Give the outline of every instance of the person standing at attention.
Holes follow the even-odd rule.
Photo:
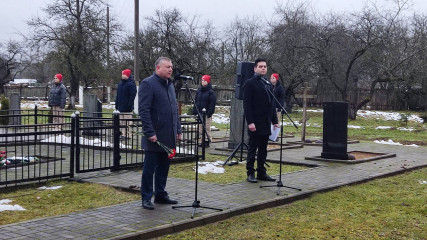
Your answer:
[[[201,85],[198,89],[196,93],[195,100],[195,105],[192,112],[193,115],[197,115],[197,108],[202,115],[202,109],[206,109],[206,121],[205,125],[207,138],[210,140],[205,142],[205,147],[209,147],[209,141],[212,142],[211,127],[212,116],[215,110],[216,100],[216,96],[215,92],[212,88],[211,81],[211,75],[203,75],[201,79]],[[199,127],[199,131],[200,139],[203,133],[203,127]]]
[[[257,180],[270,181],[276,181],[268,175],[265,167],[265,163],[267,155],[267,148],[269,136],[271,133],[271,124],[278,128],[278,121],[275,108],[275,101],[270,92],[272,89],[272,85],[265,77],[267,70],[267,65],[266,60],[262,58],[255,59],[254,73],[255,73],[253,77],[247,80],[244,86],[244,97],[243,104],[245,117],[248,124],[249,134],[249,142],[246,168],[247,170],[247,181],[256,184]],[[257,176],[255,179],[255,173],[254,164],[256,154],[257,156]]]
[[[143,134],[141,143],[145,156],[141,182],[141,188],[142,206],[146,209],[153,210],[154,206],[151,200],[154,193],[154,202],[158,204],[177,204],[178,202],[169,198],[168,194],[165,190],[170,164],[170,160],[166,151],[156,143],[157,141],[172,149],[176,147],[176,141],[181,139],[181,127],[178,112],[178,107],[175,93],[175,89],[171,77],[173,70],[172,61],[166,57],[159,57],[155,63],[155,71],[153,75],[143,80],[139,86],[138,101],[139,105],[138,108],[141,121]],[[153,189],[153,174],[154,176],[154,192]]]
[[[136,96],[137,91],[135,82],[131,73],[131,69],[126,69],[122,71],[121,80],[118,85],[117,90],[115,106],[115,109],[120,112],[120,125],[125,126],[122,131],[120,138],[121,140],[125,140],[130,138],[128,127],[129,125],[129,119],[132,119],[132,116],[134,108],[134,100]]]
[[[48,105],[48,106],[52,108],[53,119],[53,123],[56,124],[54,128],[58,130],[62,129],[62,125],[61,125],[64,121],[64,111],[66,103],[66,88],[62,82],[63,76],[59,73],[54,76],[54,83],[51,88],[49,96]]]
[[[273,93],[276,98],[283,107],[285,107],[285,92],[283,86],[280,81],[279,79],[279,75],[277,73],[273,73],[270,78],[270,82],[272,83],[273,87]],[[280,122],[281,120],[281,111],[280,107],[276,102],[276,107],[277,117]]]

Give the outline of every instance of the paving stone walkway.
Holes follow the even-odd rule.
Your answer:
[[[156,209],[152,211],[142,209],[140,200],[122,204],[40,219],[14,224],[0,226],[0,239],[142,239],[155,237],[210,223],[237,215],[284,204],[308,197],[314,193],[330,190],[341,186],[368,181],[373,179],[427,166],[427,147],[392,146],[372,143],[348,144],[348,151],[363,151],[381,153],[395,153],[396,157],[355,164],[334,163],[319,161],[305,160],[305,156],[319,156],[322,150],[321,146],[305,146],[301,148],[285,150],[283,159],[286,163],[312,166],[308,169],[282,174],[282,180],[284,185],[302,189],[302,191],[284,187],[280,188],[281,195],[276,195],[277,187],[262,188],[258,186],[276,184],[269,182],[259,182],[255,184],[244,182],[223,185],[199,182],[198,189],[198,198],[202,206],[220,208],[224,211],[214,211],[209,209],[197,208],[195,218],[190,218],[193,208],[171,209],[171,205],[155,205]],[[140,171],[124,171],[111,173],[107,171],[93,173],[77,175],[82,181],[106,184],[126,189],[138,189],[140,185]],[[180,205],[191,205],[194,200],[194,181],[179,179],[169,178],[167,188],[171,197],[178,200]],[[268,160],[275,162],[279,160],[279,152],[275,151],[268,154]],[[214,143],[209,150],[213,153],[217,152],[213,147],[221,147],[225,143]],[[233,171],[233,166],[226,166],[226,171]]]

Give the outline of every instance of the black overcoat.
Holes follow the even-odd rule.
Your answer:
[[[135,82],[132,75],[126,80],[125,79],[121,79],[118,85],[117,90],[116,100],[115,104],[115,108],[121,112],[132,112],[134,109],[134,101],[137,91]]]
[[[277,124],[278,121],[275,109],[274,99],[267,90],[268,87],[272,92],[272,84],[268,84],[268,80],[262,79],[260,75],[255,75],[254,77],[247,80],[244,86],[244,101],[243,99],[244,112],[247,123],[248,124],[254,123],[256,128],[256,132],[251,132],[251,134],[262,135],[271,135],[271,124]]]
[[[216,95],[213,89],[212,90],[212,85],[209,83],[206,87],[200,86],[196,93],[195,100],[195,105],[196,105],[198,110],[202,113],[202,109],[205,108],[207,117],[212,117],[215,111],[216,99]],[[192,115],[197,115],[197,112],[196,107],[193,107]]]
[[[172,149],[176,147],[176,135],[181,133],[181,127],[178,112],[177,100],[173,83],[170,79],[166,80],[161,78],[155,73],[153,75],[143,80],[139,86],[138,97],[138,110],[143,127],[142,127],[144,136],[142,137],[141,146],[145,151],[164,152],[164,150],[155,143],[150,142],[147,138],[156,135],[159,142],[160,142]]]

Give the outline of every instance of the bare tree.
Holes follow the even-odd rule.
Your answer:
[[[26,63],[24,63],[24,58],[23,56],[24,50],[21,45],[17,42],[13,41],[10,41],[6,43],[0,43],[0,94],[4,94],[5,90],[4,85],[9,82],[13,80],[18,73],[23,71],[26,67]]]
[[[374,91],[377,82],[391,81],[397,77],[384,79],[385,74],[398,73],[397,69],[414,54],[408,53],[409,49],[401,49],[396,47],[404,45],[407,40],[403,35],[399,34],[399,19],[406,6],[406,1],[396,1],[396,8],[392,11],[382,11],[374,7],[366,7],[362,12],[352,14],[349,19],[332,17],[327,22],[326,26],[317,39],[318,43],[319,73],[320,78],[328,81],[332,87],[340,93],[341,100],[348,102],[350,106],[349,113],[349,119],[355,119],[358,110],[369,102]],[[360,96],[357,94],[359,87],[365,85],[371,85],[371,96]],[[393,54],[398,48],[400,50],[398,54]],[[393,58],[399,55],[408,57],[398,57],[399,59]]]
[[[256,58],[261,56],[265,54],[267,49],[266,32],[262,26],[266,25],[263,20],[254,16],[255,17],[249,18],[249,17],[242,19],[236,17],[235,20],[226,27],[224,32],[225,38],[225,48],[226,60],[230,63],[234,63],[235,66],[238,61],[252,61]]]
[[[71,87],[69,92],[70,96],[70,103],[69,108],[74,108],[77,93],[80,82],[85,84],[86,87],[92,84],[105,73],[106,57],[106,26],[105,22],[106,16],[106,6],[103,0],[60,0],[48,5],[44,10],[47,15],[45,18],[37,17],[29,21],[28,24],[33,30],[32,39],[35,46],[42,47],[48,47],[56,51],[58,55],[58,61],[63,66],[56,71],[65,73],[64,79],[69,81]],[[110,25],[110,31],[115,31],[118,26],[114,24]]]
[[[276,14],[280,17],[278,23],[270,23],[269,40],[268,42],[270,47],[269,51],[270,69],[274,72],[279,73],[284,84],[285,90],[285,99],[286,105],[290,105],[291,98],[294,97],[294,90],[305,82],[313,81],[316,77],[316,69],[312,67],[316,65],[315,43],[312,38],[316,33],[317,26],[313,22],[314,18],[308,13],[306,4],[299,4],[295,6],[288,2],[285,6],[278,6]]]

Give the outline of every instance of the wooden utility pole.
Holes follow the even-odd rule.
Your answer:
[[[134,0],[135,4],[135,8],[134,12],[135,16],[134,22],[135,20],[134,27],[135,40],[134,45],[134,78],[136,85],[139,85],[139,80],[140,82],[139,75],[139,46],[138,48],[139,42],[139,0]]]

